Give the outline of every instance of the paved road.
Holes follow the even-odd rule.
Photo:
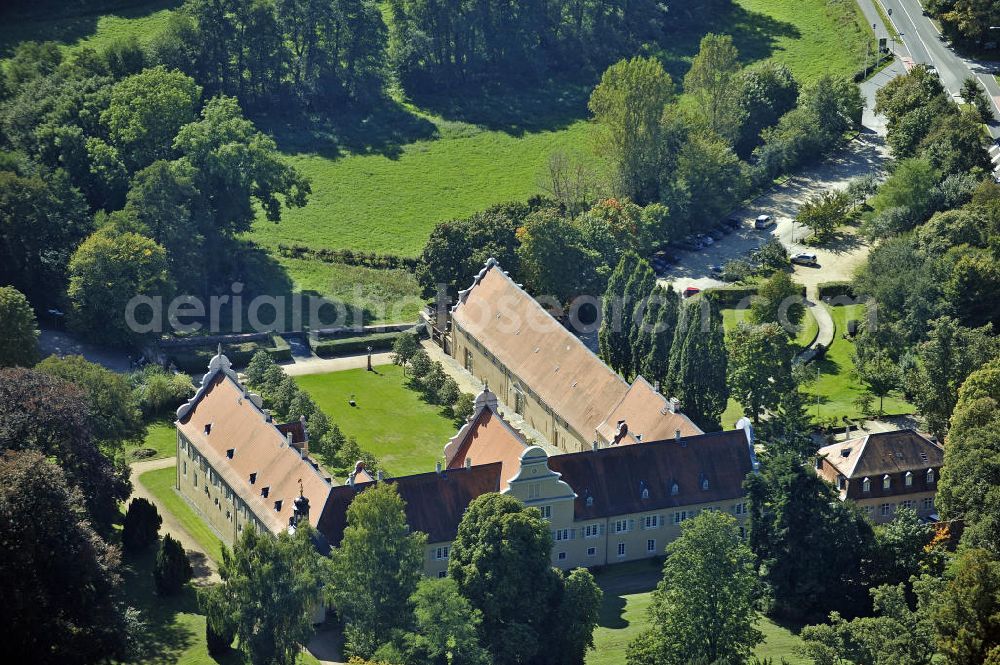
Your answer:
[[[198,543],[164,506],[159,504],[157,500],[139,480],[139,476],[147,472],[176,466],[176,457],[170,457],[163,459],[135,462],[130,465],[131,471],[130,475],[133,487],[132,498],[139,497],[145,498],[155,505],[163,521],[160,530],[161,535],[169,534],[183,545],[194,570],[194,584],[202,585],[220,582],[215,562],[204,551]]]
[[[923,14],[919,0],[859,0],[864,11],[866,3],[880,2],[887,13],[891,10],[890,20],[900,35],[903,47],[897,50],[905,57],[909,57],[914,64],[933,64],[938,70],[942,83],[950,95],[957,100],[961,98],[959,92],[963,81],[971,76],[979,80],[991,98],[998,118],[1000,115],[1000,87],[992,74],[995,63],[980,62],[961,57],[952,49],[929,17]],[[991,136],[1000,138],[1000,125],[992,123],[990,127]],[[1000,32],[997,37],[1000,41]]]
[[[117,372],[130,372],[130,362],[128,354],[124,351],[99,346],[82,341],[65,332],[49,329],[42,329],[39,338],[39,349],[43,358],[52,355],[62,356],[73,355],[80,355],[89,361],[103,366]]]

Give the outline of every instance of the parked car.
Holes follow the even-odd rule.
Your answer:
[[[701,288],[690,286],[683,290],[683,297],[686,298],[693,296],[701,292]]]
[[[792,255],[790,259],[793,264],[812,266],[817,264],[817,255],[813,253],[804,252]]]
[[[775,224],[771,216],[766,214],[761,214],[755,219],[754,226],[757,230],[770,228],[770,227]]]
[[[704,246],[708,246],[714,244],[714,239],[710,236],[703,233],[696,234],[696,237],[702,244]]]
[[[726,219],[723,223],[723,225],[733,230],[739,229],[742,225],[742,221],[740,219],[733,217]]]

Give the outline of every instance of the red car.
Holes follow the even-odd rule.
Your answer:
[[[683,290],[683,297],[687,298],[695,295],[701,292],[701,288],[690,286]]]

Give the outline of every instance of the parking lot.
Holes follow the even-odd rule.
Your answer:
[[[725,284],[710,267],[723,265],[730,260],[743,257],[771,237],[777,237],[791,254],[809,252],[817,255],[817,266],[794,266],[794,279],[806,285],[810,292],[818,282],[850,279],[857,267],[863,263],[869,248],[863,239],[854,234],[854,229],[844,229],[841,237],[821,247],[806,246],[802,241],[809,233],[808,229],[794,223],[799,207],[811,197],[830,190],[845,188],[852,178],[874,171],[880,171],[888,153],[883,138],[872,132],[864,132],[836,155],[777,186],[757,199],[750,205],[730,214],[743,222],[739,228],[708,247],[693,251],[674,249],[668,251],[679,259],[659,276],[662,284],[672,284],[679,292],[690,286],[702,289]],[[760,214],[770,215],[776,223],[771,228],[760,230],[753,229],[753,220]]]

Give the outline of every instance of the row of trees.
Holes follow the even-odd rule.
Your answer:
[[[380,466],[377,458],[369,452],[362,449],[353,436],[346,436],[336,423],[331,422],[329,418],[316,404],[309,394],[300,388],[292,378],[288,376],[266,351],[260,349],[252,358],[244,372],[247,385],[259,393],[275,419],[281,422],[293,422],[302,417],[306,418],[310,452],[330,466],[332,470],[345,475],[354,468],[357,461],[363,461],[367,469],[374,474]]]
[[[1000,10],[995,3],[988,0],[927,0],[923,8],[940,21],[945,34],[952,40],[963,42],[969,45],[981,46],[988,42],[996,42],[995,35],[990,30],[1000,22]]]
[[[410,385],[421,392],[427,402],[445,407],[451,417],[461,424],[473,413],[473,396],[467,393],[462,393],[456,381],[445,373],[443,366],[440,362],[431,360],[427,353],[420,346],[416,335],[405,333],[398,337],[394,343],[391,359],[393,363],[403,368],[404,374],[409,368]]]

